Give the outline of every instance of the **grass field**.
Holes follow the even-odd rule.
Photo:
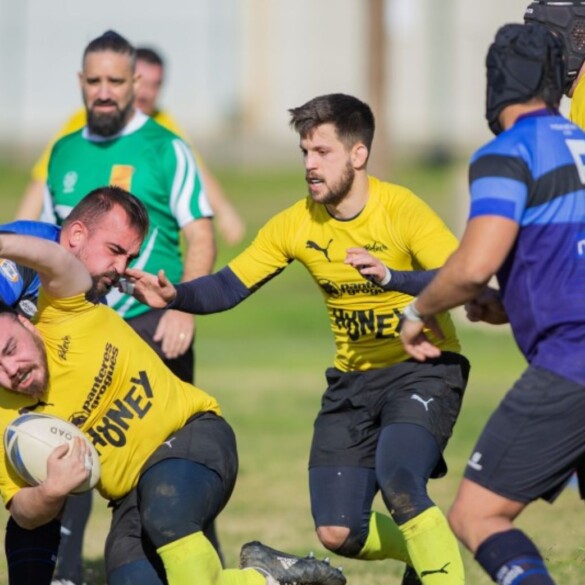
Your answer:
[[[306,462],[313,421],[325,383],[323,373],[332,360],[333,345],[319,293],[301,267],[293,265],[242,305],[227,313],[197,318],[197,384],[218,398],[225,414],[237,433],[240,455],[240,474],[232,500],[217,522],[228,566],[235,566],[240,545],[255,538],[298,554],[314,550],[317,555],[325,555],[314,534],[309,508]],[[472,363],[472,374],[460,420],[446,454],[451,473],[444,479],[431,482],[431,492],[439,505],[445,510],[452,500],[468,454],[487,416],[524,366],[508,332],[461,323],[459,328],[465,351]],[[565,585],[585,584],[585,553],[582,505],[575,490],[568,489],[553,506],[535,503],[518,523],[532,535],[543,551],[558,583]],[[222,171],[218,172],[227,190],[249,222],[248,240],[268,216],[305,194],[300,169],[285,171]],[[460,170],[406,167],[392,179],[407,185],[429,202],[454,226],[461,215],[454,193],[461,187]],[[98,495],[86,537],[85,549],[88,571],[87,585],[103,585],[102,546],[108,523],[108,512]],[[389,585],[400,582],[402,567],[392,561],[366,563],[335,558],[334,562],[343,565],[351,585]],[[10,219],[27,176],[20,169],[0,167],[1,221]],[[491,582],[464,551],[468,585],[486,585]],[[218,267],[236,252],[222,247]],[[0,584],[6,583],[5,564],[0,558]]]

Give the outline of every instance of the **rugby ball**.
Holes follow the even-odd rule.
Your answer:
[[[97,452],[89,440],[79,428],[72,424],[55,416],[37,413],[26,413],[18,417],[9,424],[4,433],[4,446],[7,457],[14,470],[28,485],[35,486],[45,480],[47,473],[47,459],[56,447],[65,443],[71,444],[74,437],[79,437],[86,441],[91,455],[86,460],[86,465],[91,471],[90,475],[86,481],[72,492],[80,493],[93,489],[100,477],[100,464]]]

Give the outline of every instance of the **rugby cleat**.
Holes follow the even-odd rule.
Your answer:
[[[267,577],[267,583],[275,585],[345,585],[346,579],[340,569],[332,567],[328,561],[320,561],[312,556],[300,557],[273,549],[257,541],[253,541],[243,545],[240,554],[240,568],[246,568],[255,569]]]

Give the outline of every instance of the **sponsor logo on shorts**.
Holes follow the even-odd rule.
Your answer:
[[[475,470],[480,471],[483,469],[483,465],[480,462],[482,455],[480,452],[474,452],[470,459],[468,461],[468,466]]]
[[[20,277],[18,270],[15,263],[13,261],[4,259],[0,259],[0,271],[5,278],[11,282],[15,283],[19,281]]]
[[[63,181],[63,193],[73,193],[78,180],[78,174],[74,171],[70,171],[65,174]]]
[[[315,242],[311,240],[307,240],[306,244],[306,248],[316,250],[324,254],[325,257],[330,264],[331,260],[328,251],[330,246],[334,239],[330,239],[328,243],[325,247],[321,247],[320,245]]]
[[[425,400],[417,394],[412,394],[410,399],[420,402],[424,407],[427,412],[429,411],[429,406],[430,402],[434,401],[434,397],[427,400]]]

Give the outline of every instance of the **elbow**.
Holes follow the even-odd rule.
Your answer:
[[[467,291],[474,296],[483,290],[493,275],[493,272],[487,266],[475,266],[467,265],[461,271],[460,276],[461,282]]]

